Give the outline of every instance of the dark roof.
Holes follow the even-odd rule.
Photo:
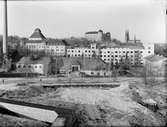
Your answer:
[[[64,41],[63,40],[55,39],[47,39],[46,42],[47,45],[66,45]]]
[[[63,66],[59,69],[66,71],[70,70],[71,66],[74,65],[80,65],[82,71],[83,70],[101,70],[106,68],[107,66],[108,65],[101,60],[102,59],[94,58],[87,58],[75,57],[65,58],[64,56],[63,61]]]
[[[163,60],[167,60],[167,58],[162,56],[156,55],[150,55],[144,58],[145,59],[151,62],[157,62]]]
[[[144,49],[144,48],[143,44],[138,42],[139,43],[121,43],[120,47],[121,46],[123,48],[137,49]]]
[[[86,34],[97,34],[99,32],[95,31],[90,31],[88,32],[84,33]]]
[[[42,57],[38,59],[34,60],[30,57],[22,57],[20,61],[19,60],[18,64],[46,64],[50,63],[50,58],[48,57]]]
[[[46,41],[44,40],[27,40],[26,43],[46,43]]]
[[[38,38],[45,39],[45,36],[44,36],[39,28],[36,28],[30,37],[31,38]]]
[[[124,48],[137,49],[144,49],[144,47],[142,43],[122,43],[118,44],[113,42],[105,44],[101,44],[101,48]]]

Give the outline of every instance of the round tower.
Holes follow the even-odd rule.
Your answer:
[[[100,30],[99,29],[96,41],[102,41],[103,39],[103,32],[104,31]]]

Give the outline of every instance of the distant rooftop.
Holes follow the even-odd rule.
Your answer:
[[[104,32],[101,30],[97,30],[99,31],[89,31],[84,34],[97,34],[99,32]]]
[[[50,62],[50,58],[48,57],[42,57],[37,59],[33,59],[30,57],[22,57],[20,61],[19,60],[18,64],[46,64]]]
[[[145,59],[151,62],[156,62],[164,60],[167,60],[167,58],[162,56],[156,55],[152,55],[145,57]]]
[[[39,38],[43,40],[44,38],[45,40],[45,36],[44,36],[39,28],[36,28],[30,37],[31,38]]]
[[[47,39],[46,41],[47,45],[66,45],[66,44],[63,40],[57,39]]]

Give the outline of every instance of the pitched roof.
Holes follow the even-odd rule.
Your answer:
[[[142,43],[122,43],[118,44],[114,43],[110,43],[110,44],[105,45],[100,48],[123,48],[136,49],[144,49],[144,47]]]
[[[150,55],[144,58],[145,59],[151,62],[156,62],[160,61],[167,60],[167,58],[162,56],[156,55]]]
[[[31,38],[39,38],[43,40],[44,38],[45,40],[45,36],[44,36],[39,28],[36,28],[30,37]]]
[[[121,43],[120,47],[121,46],[123,48],[137,49],[144,49],[144,48],[143,44],[138,42],[139,43]]]
[[[46,42],[47,45],[66,45],[64,41],[59,39],[47,39]]]
[[[19,64],[46,64],[50,63],[50,57],[42,57],[38,59],[33,59],[30,57],[22,57],[18,63]]]
[[[46,43],[46,41],[44,40],[27,40],[26,43]]]
[[[100,59],[96,58],[87,58],[75,57],[72,57],[68,58],[62,58],[63,60],[63,64],[61,68],[59,69],[66,71],[70,70],[71,66],[74,65],[80,65],[82,71],[83,70],[100,70],[105,69],[107,65]]]

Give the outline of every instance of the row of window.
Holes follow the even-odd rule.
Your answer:
[[[140,53],[137,51],[114,51],[116,52],[110,51],[100,51],[101,55],[103,52],[103,54],[112,53]],[[142,54],[142,51],[141,52]]]
[[[68,54],[68,57],[81,57],[82,55],[83,54]],[[87,57],[92,57],[92,55],[88,54],[90,55],[86,54],[85,54],[82,56]]]
[[[73,52],[71,53],[76,52],[81,53],[83,51],[80,50],[75,50],[71,49],[73,50],[67,50],[67,52]],[[90,53],[94,51],[89,50],[84,50],[84,52],[88,53],[86,52]]]
[[[42,65],[34,65],[36,66],[28,65],[18,65],[17,68],[34,68],[32,67],[37,68],[42,68]]]

